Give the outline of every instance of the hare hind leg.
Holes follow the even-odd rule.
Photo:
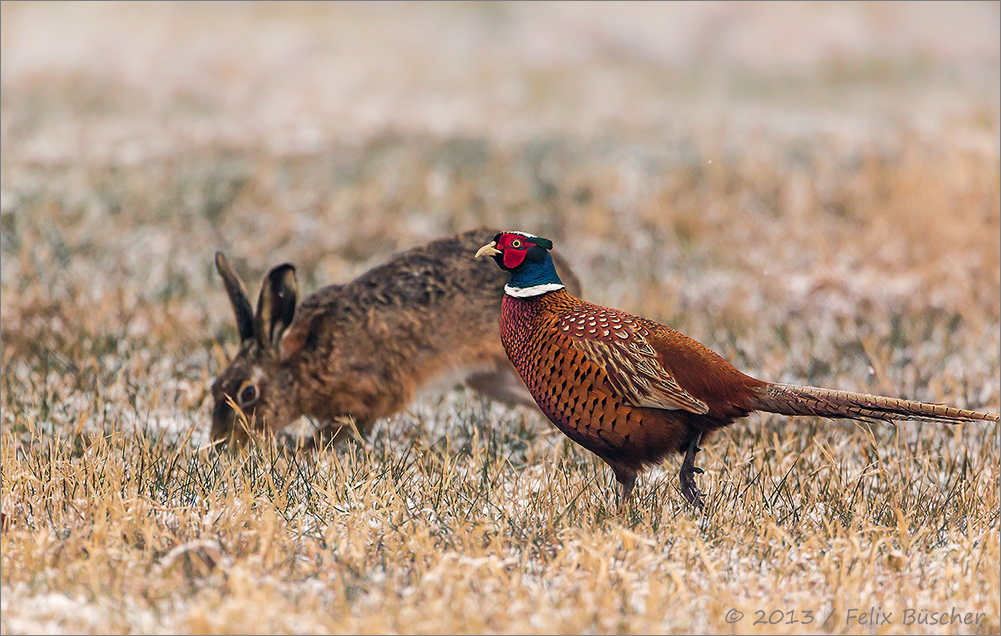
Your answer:
[[[496,360],[492,368],[480,368],[469,373],[464,380],[466,386],[490,398],[512,406],[527,406],[537,408],[536,402],[506,356]]]

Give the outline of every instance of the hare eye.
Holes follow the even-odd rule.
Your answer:
[[[241,407],[250,405],[258,399],[258,390],[256,386],[248,383],[240,389],[238,396],[238,402]]]
[[[520,239],[514,239],[511,243],[511,247],[517,249],[521,247],[522,243]]]

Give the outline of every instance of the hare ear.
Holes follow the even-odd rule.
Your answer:
[[[273,268],[264,279],[259,297],[255,322],[255,332],[262,346],[277,346],[285,330],[292,322],[295,312],[297,293],[297,286],[294,266],[286,263]]]
[[[254,337],[254,322],[252,310],[243,285],[239,278],[222,252],[216,252],[215,259],[216,267],[224,282],[226,290],[233,308],[241,341],[245,341]]]

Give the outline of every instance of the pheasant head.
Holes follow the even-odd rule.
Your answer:
[[[508,271],[511,277],[505,288],[505,294],[516,297],[525,297],[536,296],[560,289],[564,287],[554,267],[549,251],[553,245],[552,241],[528,233],[511,231],[497,234],[492,242],[482,247],[476,252],[475,257],[491,256],[501,269]]]

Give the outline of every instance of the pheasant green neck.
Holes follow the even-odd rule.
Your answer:
[[[513,297],[522,298],[538,296],[565,288],[555,270],[552,259],[546,251],[543,258],[537,261],[526,261],[520,266],[510,271],[511,275],[508,284],[503,288],[506,294]]]

